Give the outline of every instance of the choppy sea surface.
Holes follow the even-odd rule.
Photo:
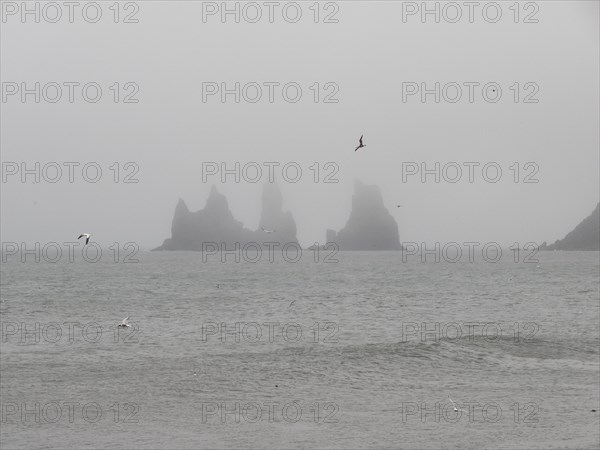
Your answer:
[[[0,386],[2,418],[0,440],[1,448],[411,448],[591,449],[600,447],[599,383],[600,267],[599,252],[549,252],[536,255],[540,262],[515,262],[509,256],[497,263],[403,260],[400,252],[344,252],[334,255],[338,262],[316,262],[310,253],[294,264],[283,259],[221,263],[217,258],[203,261],[201,252],[140,252],[137,263],[62,261],[55,263],[10,259],[1,265],[1,304],[2,328]],[[129,315],[131,327],[118,329],[117,324]]]

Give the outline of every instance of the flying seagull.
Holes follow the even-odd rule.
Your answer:
[[[86,240],[85,244],[87,245],[89,241],[91,234],[87,233],[83,233],[77,238],[79,239],[83,237],[87,238],[86,239]]]
[[[359,146],[356,147],[355,151],[356,151],[361,148],[365,147],[367,146],[363,144],[363,136],[362,134],[359,140]]]
[[[261,226],[261,230],[266,233],[268,234],[276,232],[276,230],[269,230],[265,229],[262,227]]]
[[[397,205],[397,208],[403,207],[403,205]]]
[[[289,305],[290,308],[296,301],[297,300],[293,300]]]
[[[121,323],[117,326],[120,327],[130,327],[132,326],[128,324],[129,318],[128,316],[127,318],[123,319]]]

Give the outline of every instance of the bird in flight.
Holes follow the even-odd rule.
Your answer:
[[[276,232],[276,230],[268,230],[262,227],[261,226],[261,230],[266,233],[268,234]]]
[[[397,208],[403,207],[403,205],[397,205]]]
[[[297,300],[293,300],[289,305],[290,308],[296,301]]]
[[[85,245],[86,243],[86,246],[89,242],[89,240],[91,236],[91,234],[87,233],[83,233],[77,238],[79,239],[83,237],[87,238],[86,239]]]
[[[127,318],[123,319],[121,323],[117,326],[120,327],[130,327],[132,326],[128,324],[129,318],[128,316]]]
[[[363,136],[362,134],[359,140],[359,146],[356,147],[355,150],[356,151],[361,148],[365,147],[367,146],[363,144]]]

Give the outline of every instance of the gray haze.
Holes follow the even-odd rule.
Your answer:
[[[2,241],[72,241],[82,232],[91,232],[99,244],[135,241],[143,248],[157,247],[170,233],[172,216],[179,197],[194,211],[203,207],[213,183],[228,198],[231,213],[248,228],[258,228],[262,183],[221,183],[217,176],[203,184],[201,177],[202,162],[297,162],[305,170],[299,184],[286,183],[276,171],[286,208],[294,214],[301,244],[324,243],[326,228],[341,229],[349,216],[354,180],[379,185],[389,209],[398,222],[401,241],[493,241],[505,243],[560,239],[593,210],[599,199],[599,47],[598,2],[545,2],[539,3],[538,24],[513,24],[511,17],[491,25],[477,16],[475,23],[421,23],[416,17],[403,24],[400,2],[339,2],[338,24],[315,24],[309,19],[292,25],[278,18],[273,24],[202,22],[200,2],[140,2],[139,24],[97,23],[22,24],[13,19],[1,24],[1,77],[3,82],[97,81],[106,89],[100,103],[20,103],[13,98],[1,105],[1,151],[2,162],[98,162],[106,172],[98,184],[85,183],[78,173],[76,182],[23,184],[14,176],[2,185]],[[476,182],[421,184],[416,176],[402,183],[402,162],[497,162],[504,169],[516,162],[537,162],[539,184],[515,184],[508,170],[497,184],[485,183],[478,172]],[[419,103],[416,97],[402,104],[402,82],[500,82],[504,91],[501,103],[485,103],[479,94],[475,103]],[[289,105],[278,96],[275,103],[218,103],[216,96],[202,103],[202,82],[300,82],[304,92],[302,101]],[[108,102],[107,87],[116,81],[138,83],[137,105]],[[114,184],[107,169],[113,161],[138,163],[138,184]],[[339,84],[338,104],[313,103],[308,87],[315,82]],[[539,84],[538,104],[512,103],[509,87],[515,82]],[[314,183],[308,167],[314,162],[339,164],[338,184]],[[361,133],[368,147],[353,152]]]

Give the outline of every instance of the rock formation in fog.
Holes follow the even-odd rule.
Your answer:
[[[275,184],[266,184],[263,189],[262,202],[262,209],[259,226],[272,230],[277,230],[276,233],[270,235],[271,237],[276,236],[276,241],[284,244],[290,242],[297,243],[296,235],[297,231],[295,221],[290,211],[283,212],[283,199],[280,191]],[[262,233],[259,227],[258,234]],[[262,235],[264,239],[264,232]]]
[[[540,250],[571,250],[575,251],[580,250],[596,251],[600,250],[600,204],[599,202],[594,211],[561,240],[557,240],[554,244],[547,246],[545,241],[540,247]]]
[[[227,249],[233,250],[236,242],[243,246],[248,243],[256,243],[262,245],[266,242],[277,242],[281,246],[273,248],[278,249],[290,242],[297,244],[296,231],[296,224],[290,212],[284,212],[282,208],[282,197],[278,188],[273,184],[264,186],[262,201],[262,209],[260,226],[277,232],[268,235],[261,230],[253,231],[244,228],[242,223],[234,218],[229,209],[226,197],[218,192],[214,185],[211,190],[204,209],[191,213],[183,200],[179,199],[172,222],[172,236],[164,241],[162,245],[154,250],[191,250],[202,251],[203,243],[225,243]]]
[[[327,230],[326,235],[327,242],[334,242],[340,250],[361,251],[402,250],[399,238],[398,226],[395,220],[385,207],[381,193],[377,186],[368,186],[356,180],[352,204],[352,210],[345,227],[337,233],[333,230]]]

